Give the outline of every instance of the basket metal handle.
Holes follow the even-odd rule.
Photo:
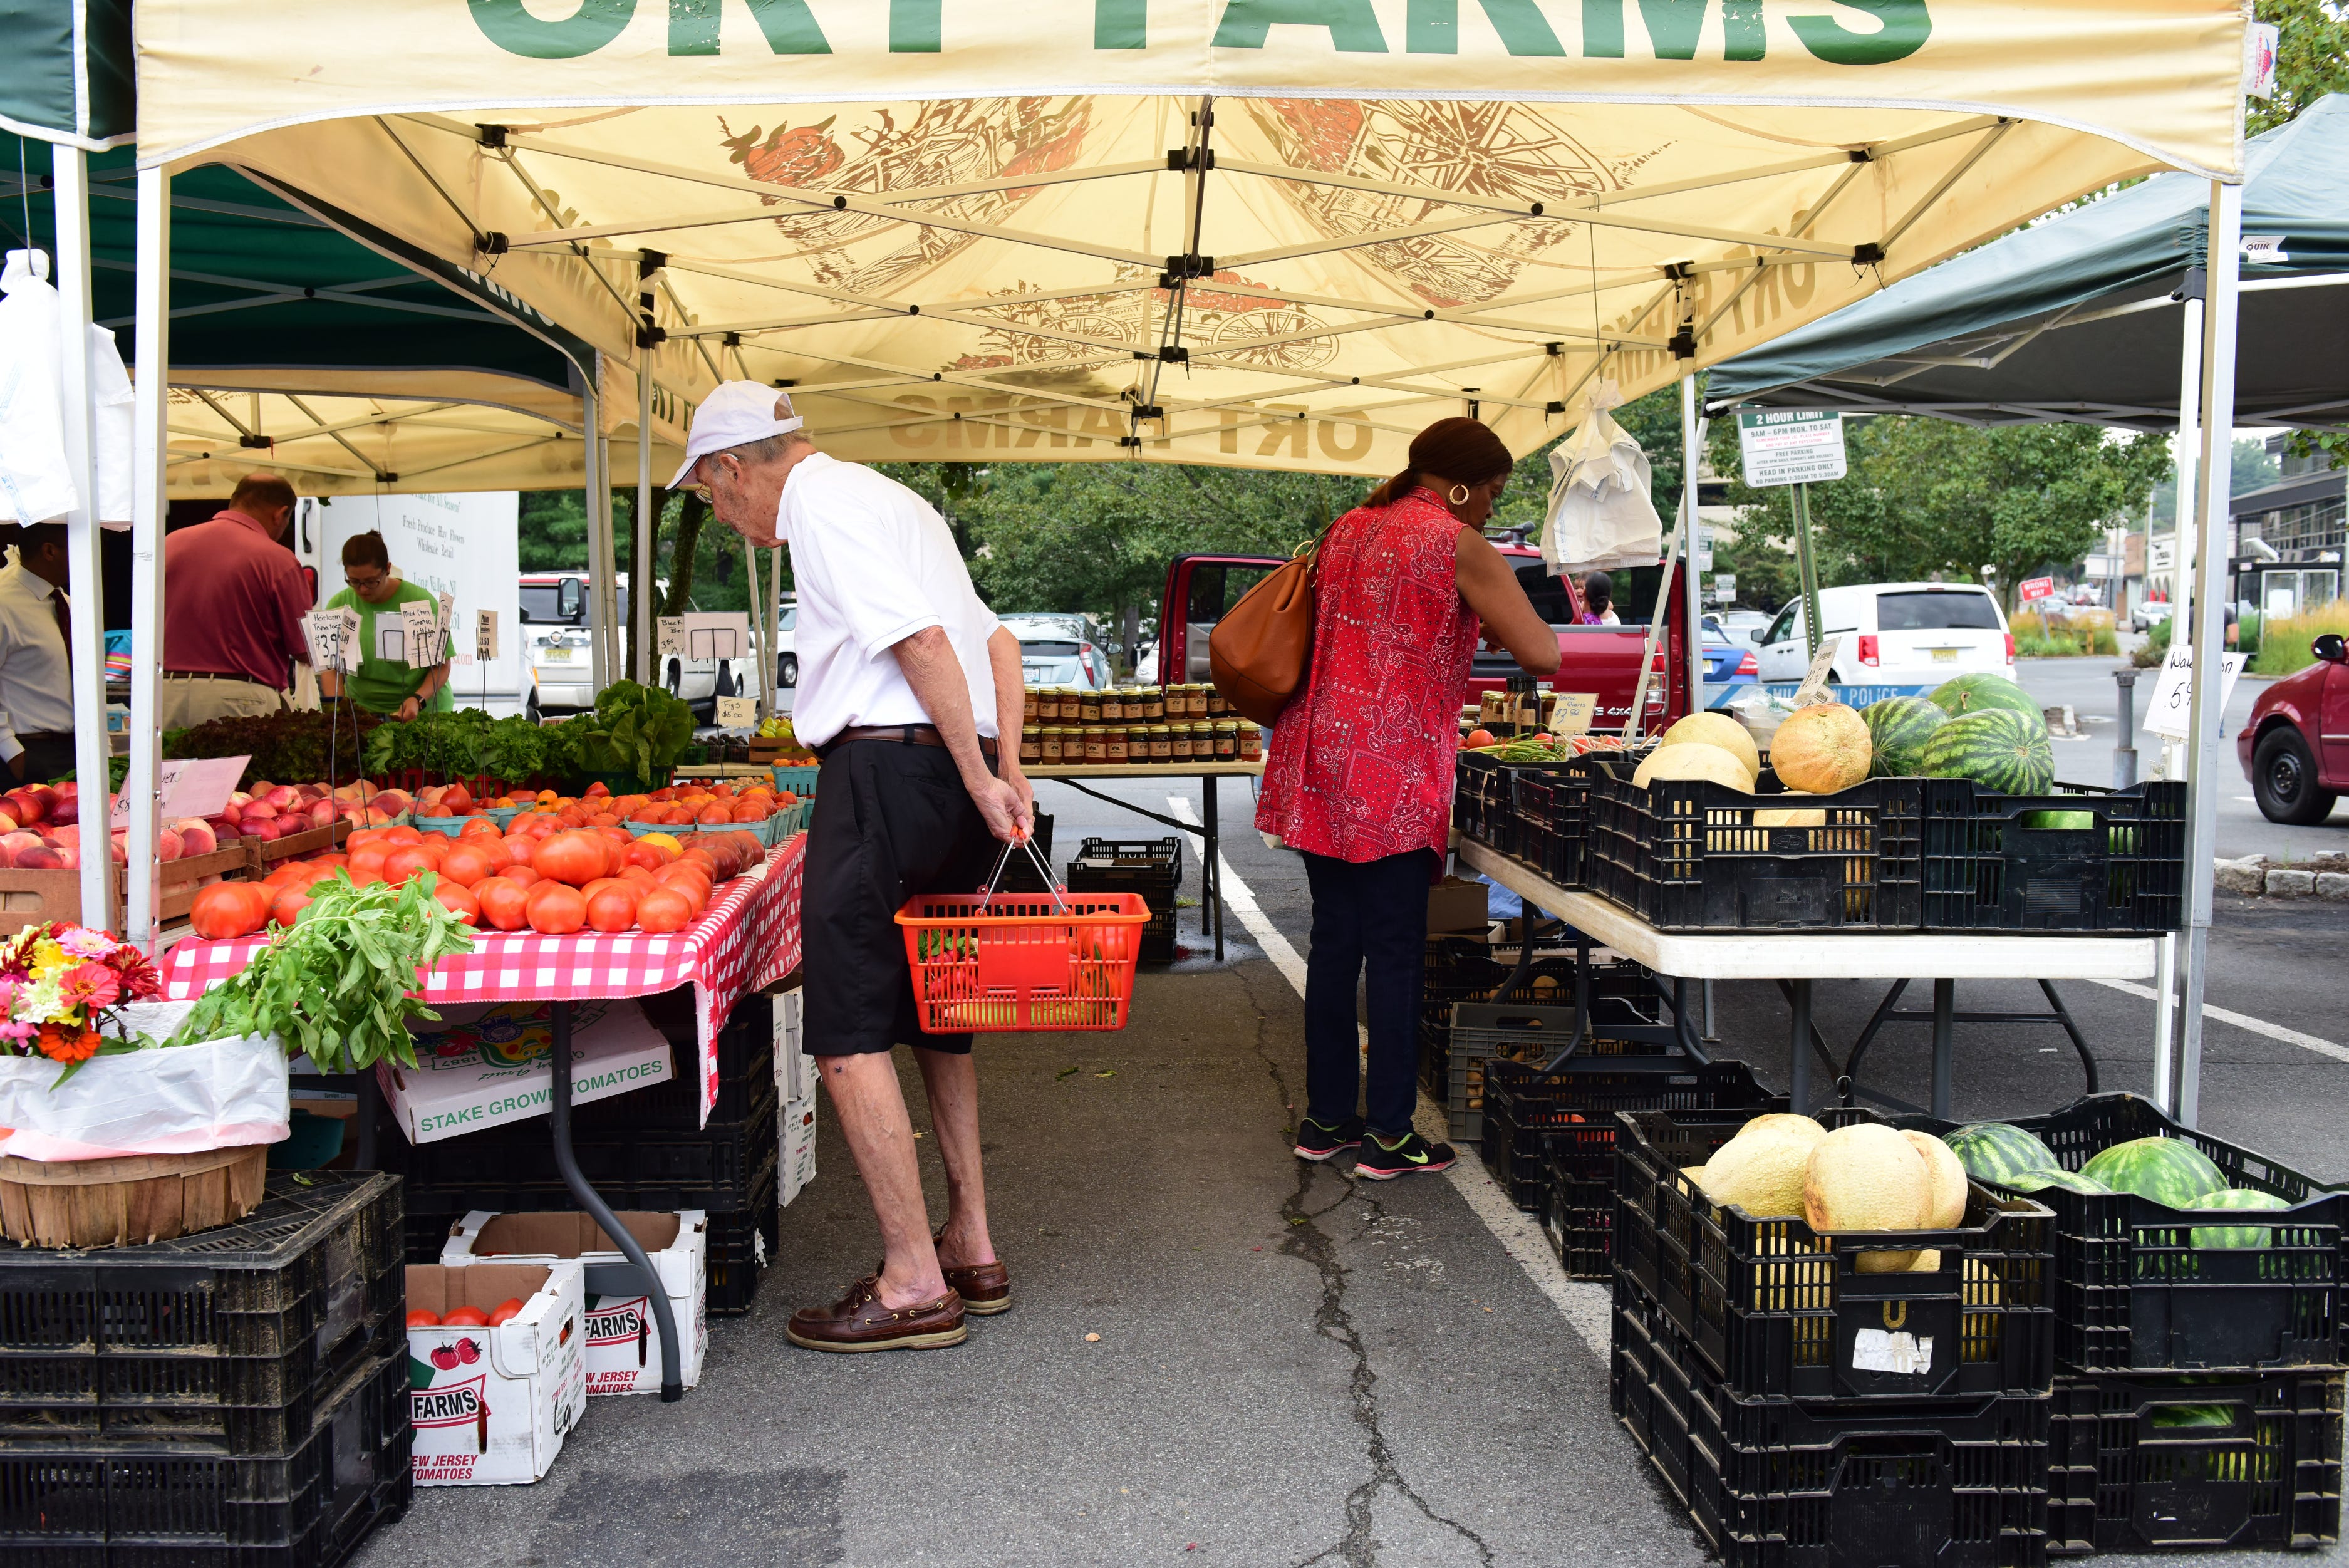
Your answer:
[[[1008,867],[1009,858],[1015,846],[1023,849],[1041,877],[1047,890],[1053,898],[1057,911],[1067,913],[1067,907],[1047,865],[1042,861],[1034,846],[1032,836],[1024,836],[1017,840],[1005,842],[983,893],[982,909],[989,907]]]

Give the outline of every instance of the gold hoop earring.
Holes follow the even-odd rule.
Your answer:
[[[1455,483],[1448,493],[1447,498],[1454,506],[1464,504],[1469,498],[1470,489],[1465,484]]]

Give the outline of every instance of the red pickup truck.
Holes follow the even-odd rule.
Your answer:
[[[1537,550],[1513,536],[1494,540],[1511,563],[1532,604],[1558,634],[1561,667],[1540,683],[1555,691],[1595,694],[1594,730],[1618,730],[1627,718],[1662,570],[1661,565],[1610,572],[1620,626],[1592,627],[1577,624],[1583,608],[1569,580],[1549,576]],[[1263,556],[1203,554],[1176,556],[1170,564],[1161,604],[1160,682],[1209,681],[1208,639],[1214,627],[1237,600],[1281,561]],[[1648,690],[1644,729],[1651,733],[1689,712],[1684,598],[1675,592],[1668,607],[1666,632]],[[1482,691],[1501,689],[1523,670],[1508,653],[1479,648],[1462,694],[1463,703],[1475,703]]]

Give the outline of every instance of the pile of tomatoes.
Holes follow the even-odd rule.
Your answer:
[[[551,791],[512,794],[483,804],[475,802],[461,784],[425,788],[416,799],[419,816],[472,816],[497,806],[522,806],[530,811],[578,818],[566,826],[626,822],[647,826],[712,826],[758,823],[798,802],[798,795],[786,790],[779,794],[765,782],[751,784],[738,793],[730,783],[720,781],[664,786],[649,793],[614,796],[601,782],[595,783],[578,798],[561,796]]]
[[[353,831],[340,850],[283,864],[261,882],[223,882],[200,890],[190,915],[198,937],[215,940],[252,935],[272,923],[290,926],[310,901],[316,883],[341,877],[357,886],[430,877],[433,897],[465,921],[484,929],[567,935],[581,931],[666,933],[682,929],[706,910],[715,888],[761,862],[767,851],[752,833],[704,831],[680,837],[657,833],[636,837],[612,822],[566,827],[555,814],[525,813],[501,831],[490,817],[471,818],[455,836],[403,826]]]

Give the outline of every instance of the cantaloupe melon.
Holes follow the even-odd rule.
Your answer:
[[[1781,723],[1772,740],[1771,764],[1785,788],[1816,794],[1834,794],[1866,781],[1873,753],[1868,725],[1857,711],[1838,703],[1821,703],[1796,710]]]
[[[1822,1232],[1928,1230],[1933,1177],[1922,1153],[1898,1130],[1878,1124],[1861,1124],[1832,1130],[1811,1149],[1802,1192],[1802,1212],[1812,1228]],[[1860,1272],[1894,1272],[1909,1271],[1918,1257],[1912,1251],[1861,1253],[1857,1267]]]
[[[1748,794],[1753,794],[1754,779],[1739,758],[1719,747],[1701,742],[1686,742],[1659,748],[1639,765],[1632,779],[1633,787],[1646,789],[1655,781],[1709,780]]]
[[[1903,1131],[1903,1135],[1927,1161],[1931,1179],[1930,1189],[1931,1201],[1927,1221],[1928,1228],[1938,1230],[1955,1229],[1963,1220],[1967,1200],[1967,1173],[1956,1155],[1940,1138],[1917,1131]]]
[[[1805,1186],[1811,1152],[1816,1141],[1790,1127],[1775,1127],[1744,1132],[1713,1155],[1706,1167],[1705,1191],[1714,1202],[1737,1207],[1754,1218],[1785,1218],[1802,1215]]]
[[[1826,810],[1816,808],[1785,807],[1755,808],[1752,825],[1760,828],[1795,827],[1808,828],[1825,826],[1826,819]],[[1779,795],[1767,798],[1782,800],[1803,795],[1808,792],[1788,790]]]
[[[1795,1133],[1813,1145],[1827,1136],[1827,1129],[1816,1119],[1804,1115],[1788,1113],[1764,1113],[1747,1122],[1737,1136],[1743,1137],[1762,1131],[1784,1131]]]
[[[1749,779],[1758,776],[1761,765],[1757,747],[1746,727],[1724,713],[1701,711],[1684,716],[1665,731],[1659,742],[1663,746],[1689,743],[1713,744],[1737,757],[1745,766]]]

